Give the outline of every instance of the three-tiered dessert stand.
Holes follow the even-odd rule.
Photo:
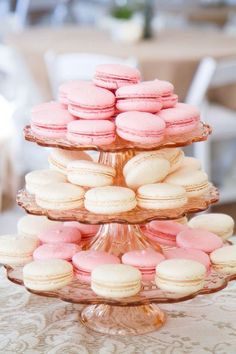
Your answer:
[[[187,300],[201,294],[209,294],[223,289],[229,281],[236,278],[236,276],[224,275],[211,271],[206,280],[204,288],[196,293],[188,295],[168,293],[158,289],[154,283],[143,283],[140,293],[132,297],[120,299],[112,299],[99,297],[91,290],[90,286],[75,280],[67,286],[57,291],[49,292],[41,292],[28,289],[32,293],[43,296],[58,298],[68,302],[87,305],[79,315],[82,323],[93,330],[103,333],[116,334],[143,334],[157,329],[162,326],[165,321],[165,315],[157,304],[178,302]],[[79,209],[63,211],[45,210],[37,205],[33,196],[28,194],[25,190],[20,191],[17,197],[17,201],[28,213],[38,215],[45,215],[50,219],[59,221],[77,221],[89,224],[102,224],[96,236],[85,245],[84,249],[104,250],[119,256],[130,250],[151,248],[161,251],[161,246],[147,239],[140,228],[141,225],[156,219],[176,219],[189,213],[202,211],[206,209],[213,203],[217,202],[219,198],[217,189],[210,184],[209,192],[200,197],[191,199],[184,207],[168,210],[145,210],[137,207],[131,211],[119,214],[105,215],[94,214],[84,209]],[[212,129],[206,124],[201,123],[190,133],[176,137],[165,138],[160,144],[144,145],[128,142],[117,137],[116,142],[110,145],[102,146],[95,146],[75,145],[64,139],[47,139],[34,135],[29,125],[25,129],[25,136],[26,140],[36,143],[42,146],[73,150],[95,150],[99,152],[99,162],[108,164],[116,168],[117,174],[114,185],[124,186],[125,182],[122,174],[123,166],[130,158],[134,156],[136,151],[147,151],[156,150],[167,147],[174,147],[190,145],[195,142],[206,140]],[[23,285],[22,276],[22,268],[17,268],[6,267],[8,278],[15,283]]]

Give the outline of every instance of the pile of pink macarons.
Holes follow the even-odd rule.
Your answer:
[[[170,82],[159,80],[141,82],[141,75],[137,69],[118,64],[97,65],[93,82],[77,81],[72,81],[64,83],[59,87],[58,102],[49,102],[38,105],[32,109],[31,120],[31,128],[34,134],[46,138],[58,139],[67,138],[71,143],[88,145],[90,144],[101,145],[112,144],[118,136],[127,141],[145,144],[159,143],[166,136],[172,136],[190,132],[199,124],[200,114],[196,107],[182,103],[178,103],[178,97],[174,92],[174,87]]]

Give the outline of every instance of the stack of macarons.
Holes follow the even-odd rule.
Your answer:
[[[178,97],[174,92],[174,86],[169,82],[156,79],[152,81],[141,81],[141,74],[137,69],[122,64],[108,64],[97,66],[95,72],[93,81],[72,81],[64,83],[60,86],[58,96],[59,102],[49,102],[37,105],[31,111],[31,128],[33,133],[46,139],[67,139],[72,143],[86,145],[103,145],[112,144],[118,135],[123,140],[144,144],[158,143],[166,136],[178,135],[190,132],[197,126],[200,120],[200,113],[196,107],[178,102]]]
[[[199,197],[208,191],[210,185],[207,176],[201,169],[199,160],[191,157],[186,157],[180,148],[166,148],[161,150],[146,152],[139,152],[126,163],[123,168],[123,186],[116,185],[116,181],[120,182],[120,176],[116,179],[118,171],[110,165],[93,161],[88,153],[76,151],[66,151],[59,149],[52,149],[49,156],[49,169],[32,171],[25,176],[26,190],[35,196],[36,203],[42,208],[50,210],[67,210],[84,208],[97,214],[110,214],[126,212],[138,207],[142,209],[170,209],[181,208],[188,202],[189,198]]]

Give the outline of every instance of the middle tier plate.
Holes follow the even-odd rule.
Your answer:
[[[93,150],[105,152],[113,152],[126,151],[132,149],[143,151],[157,150],[162,148],[173,147],[181,147],[189,145],[195,142],[204,141],[208,138],[212,131],[211,127],[207,123],[200,122],[196,128],[190,132],[183,134],[175,136],[165,136],[163,140],[159,143],[146,145],[138,143],[130,142],[122,139],[118,136],[116,137],[116,141],[112,144],[100,146],[94,145],[84,145],[72,143],[65,138],[55,139],[57,138],[48,138],[35,135],[28,124],[24,130],[25,139],[32,142],[36,143],[41,146],[48,147],[65,149],[70,150]]]
[[[206,210],[211,204],[216,203],[219,199],[219,194],[217,189],[211,184],[208,192],[197,198],[191,198],[186,205],[180,208],[160,210],[148,209],[142,209],[138,207],[128,212],[109,215],[105,215],[92,213],[83,208],[79,209],[65,210],[48,210],[40,207],[36,204],[34,196],[30,194],[24,189],[20,191],[17,196],[17,203],[27,211],[30,214],[47,216],[50,220],[65,221],[76,221],[88,224],[106,224],[110,223],[131,224],[143,224],[153,220],[159,219],[161,220],[176,219],[181,217],[188,213],[193,213]]]

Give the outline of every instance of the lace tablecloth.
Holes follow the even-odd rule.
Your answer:
[[[200,296],[190,301],[177,304],[164,305],[160,306],[167,312],[168,318],[166,324],[158,331],[140,336],[129,336],[125,337],[102,335],[87,329],[78,322],[78,312],[82,307],[54,299],[45,298],[30,294],[22,287],[11,283],[6,279],[5,272],[1,267],[0,279],[0,353],[5,354],[119,354],[207,354],[211,353],[218,354],[236,354],[236,283],[232,283],[224,290],[212,295]]]

